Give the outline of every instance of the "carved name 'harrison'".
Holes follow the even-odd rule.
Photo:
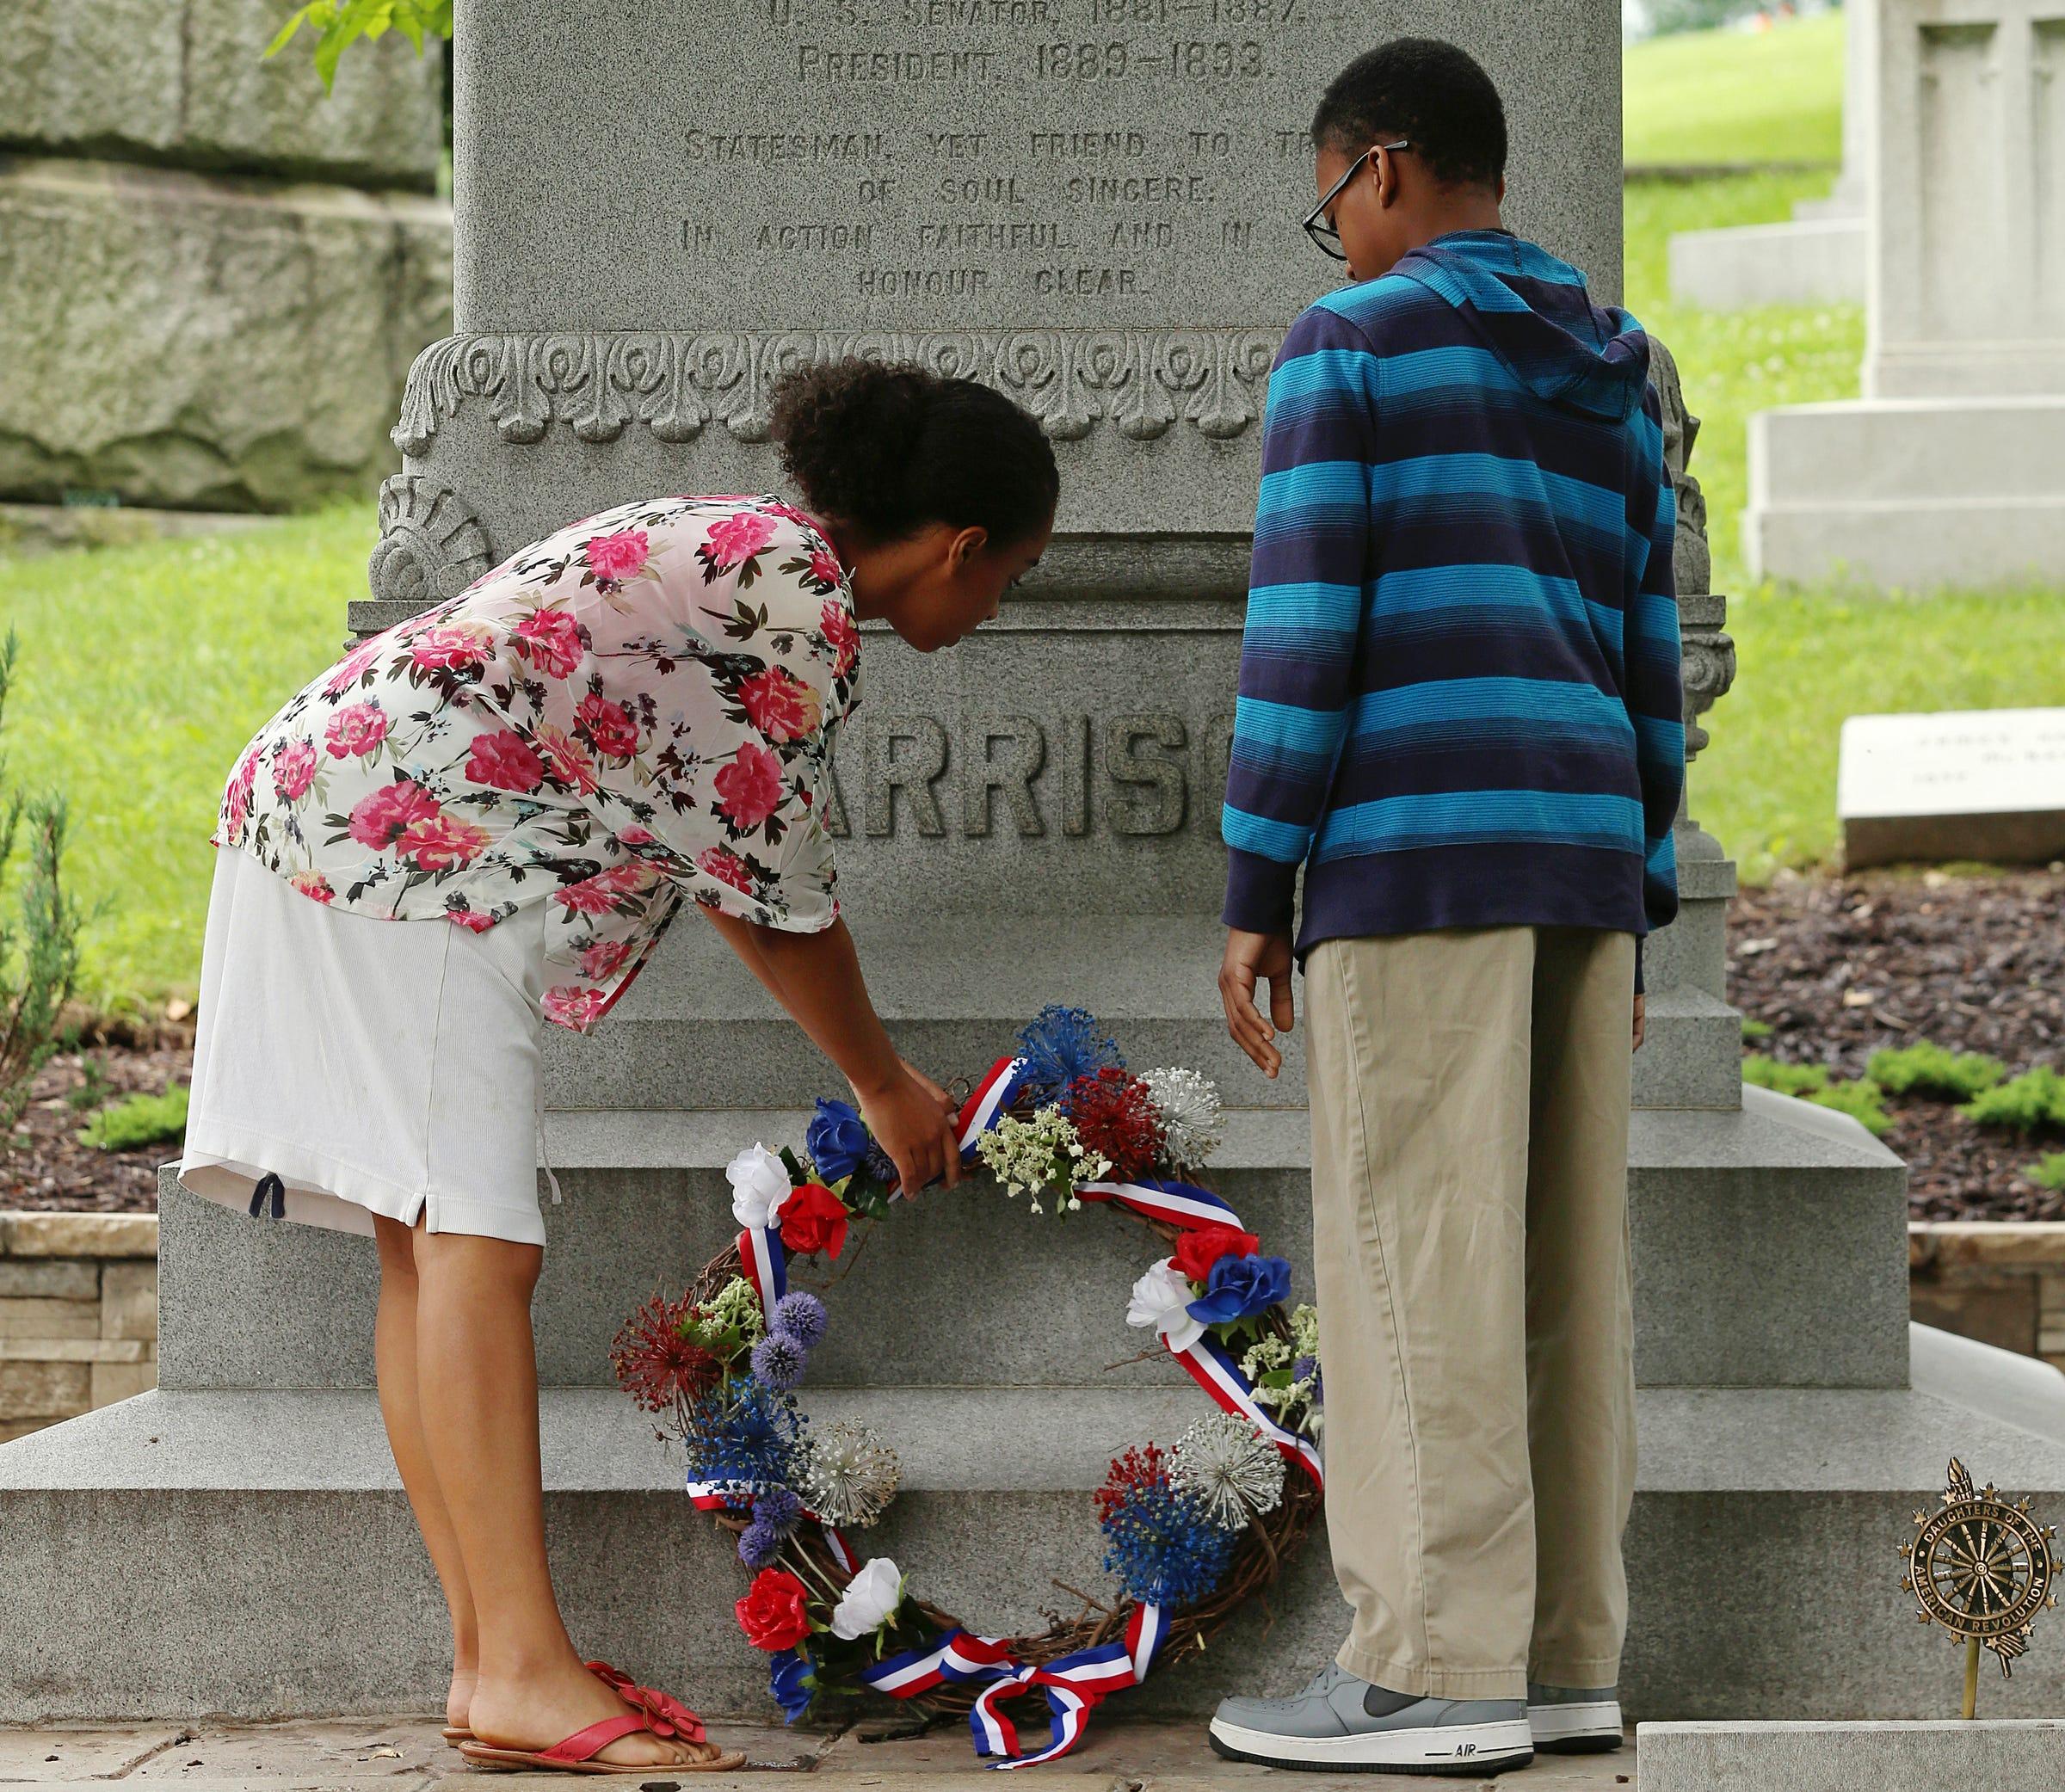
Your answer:
[[[951,725],[928,714],[862,712],[855,717],[840,758],[846,777],[835,773],[828,829],[835,838],[944,837],[951,831],[971,839],[1014,832],[1017,836],[1161,835],[1193,829],[1216,840],[1233,725],[1231,714],[1198,723],[1172,712],[1061,716],[1045,722],[1026,715],[963,716]]]

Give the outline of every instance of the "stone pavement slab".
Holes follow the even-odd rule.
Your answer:
[[[0,1787],[131,1783],[203,1792],[566,1792],[565,1774],[483,1774],[465,1765],[442,1741],[434,1716],[373,1717],[293,1721],[269,1725],[0,1729]],[[971,1752],[965,1727],[952,1722],[921,1733],[866,1740],[884,1727],[860,1726],[841,1732],[713,1723],[712,1739],[747,1753],[750,1769],[736,1774],[626,1776],[621,1783],[645,1792],[752,1792],[768,1771],[807,1774],[822,1792],[993,1792],[998,1783]],[[1076,1754],[1038,1773],[1048,1792],[1228,1792],[1279,1779],[1286,1792],[1371,1792],[1367,1776],[1274,1776],[1269,1769],[1218,1759],[1196,1721],[1113,1720],[1098,1725]],[[1530,1769],[1474,1783],[1533,1792],[1607,1792],[1634,1783],[1633,1749],[1608,1756],[1540,1758]],[[1384,1784],[1406,1792],[1456,1786],[1452,1779],[1386,1777]]]

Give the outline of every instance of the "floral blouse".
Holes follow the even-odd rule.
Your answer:
[[[681,496],[620,505],[523,549],[452,600],[364,642],[287,703],[241,754],[225,788],[213,842],[244,850],[316,901],[387,919],[439,919],[484,932],[532,902],[547,902],[546,1017],[580,1032],[593,1026],[641,969],[686,893],[705,907],[786,931],[819,931],[838,916],[833,853],[823,820],[837,730],[857,699],[859,637],[844,570],[812,518],[770,497]]]

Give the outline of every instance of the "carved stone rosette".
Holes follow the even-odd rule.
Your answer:
[[[973,378],[1003,391],[1038,416],[1050,437],[1078,440],[1105,422],[1134,440],[1157,438],[1183,422],[1212,440],[1235,438],[1261,418],[1268,372],[1282,333],[1271,329],[1196,329],[1145,331],[1032,329],[911,333],[878,331],[527,333],[453,336],[427,348],[412,366],[393,442],[408,456],[423,455],[439,428],[469,402],[483,402],[503,440],[536,443],[558,422],[587,442],[614,440],[635,422],[667,442],[689,442],[715,423],[743,442],[767,440],[773,385],[791,368],[852,356],[916,362],[946,376]]]
[[[379,538],[367,563],[370,594],[376,600],[428,608],[457,594],[492,566],[494,557],[484,529],[473,510],[456,494],[428,477],[398,473],[383,483],[379,494]]]

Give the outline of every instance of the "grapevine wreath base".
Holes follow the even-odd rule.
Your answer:
[[[736,1610],[747,1639],[770,1655],[770,1693],[790,1717],[875,1691],[933,1715],[967,1715],[977,1752],[1008,1768],[1048,1761],[1073,1749],[1100,1700],[1200,1651],[1230,1616],[1267,1594],[1322,1510],[1322,1389],[1313,1309],[1285,1308],[1290,1274],[1217,1195],[1187,1179],[1217,1145],[1222,1121],[1212,1085],[1187,1069],[1131,1074],[1097,1022],[1082,1010],[1046,1009],[971,1093],[956,1122],[964,1161],[989,1167],[1007,1194],[1060,1220],[1091,1204],[1130,1212],[1167,1250],[1133,1284],[1127,1316],[1180,1361],[1215,1407],[1167,1450],[1148,1442],[1116,1458],[1094,1501],[1116,1586],[1108,1601],[1066,1587],[1082,1610],[1032,1636],[981,1635],[910,1591],[894,1561],[860,1555],[847,1533],[875,1524],[895,1495],[900,1472],[895,1453],[865,1427],[840,1422],[812,1431],[794,1397],[829,1318],[818,1296],[786,1287],[792,1256],[839,1257],[854,1220],[874,1223],[890,1212],[897,1173],[850,1105],[821,1099],[801,1152],[752,1148],[729,1167],[740,1235],[677,1300],[656,1296],[627,1322],[613,1353],[621,1383],[687,1453],[688,1494],[731,1535],[755,1579]],[[1006,1707],[1035,1690],[1045,1697],[1049,1734],[1027,1750]]]

